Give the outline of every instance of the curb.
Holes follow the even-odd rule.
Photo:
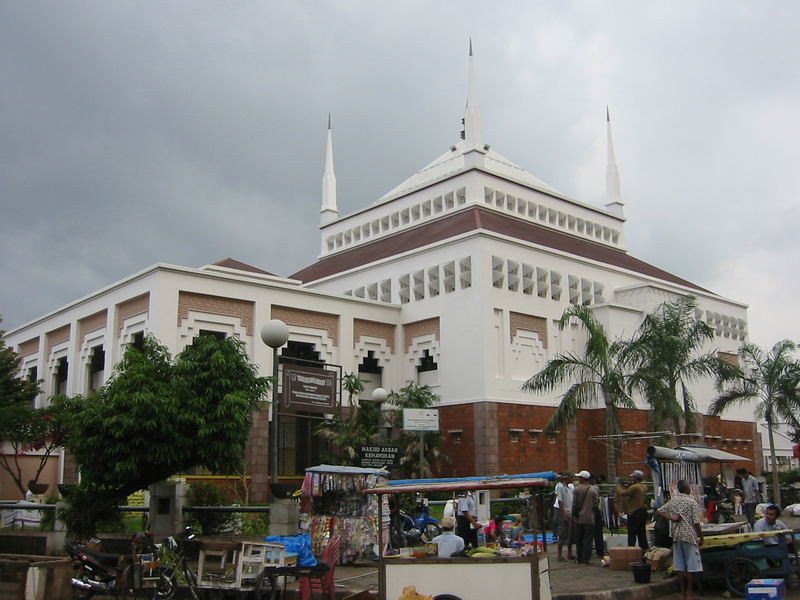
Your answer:
[[[677,577],[671,579],[645,585],[641,585],[636,587],[629,587],[612,590],[596,591],[581,593],[553,594],[552,599],[555,600],[648,600],[675,593],[679,591],[679,585]]]

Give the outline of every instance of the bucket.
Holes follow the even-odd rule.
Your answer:
[[[638,563],[631,563],[631,567],[633,572],[634,580],[637,583],[650,583],[651,579],[651,567],[649,564],[640,562]]]

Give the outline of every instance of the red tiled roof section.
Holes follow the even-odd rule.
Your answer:
[[[311,282],[347,270],[477,229],[484,229],[639,273],[665,281],[707,292],[704,288],[644,262],[622,251],[485,209],[475,207],[469,210],[426,224],[411,230],[398,233],[322,259],[290,276],[305,282]]]
[[[213,263],[213,265],[237,270],[250,272],[275,276],[274,274],[253,266],[231,258],[230,257]]]

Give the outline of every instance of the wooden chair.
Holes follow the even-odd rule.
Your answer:
[[[334,536],[329,541],[325,548],[320,562],[328,568],[319,569],[317,574],[300,577],[299,584],[300,600],[310,600],[313,593],[320,593],[327,596],[330,600],[336,600],[334,577],[335,566],[339,562],[341,541],[339,536]]]

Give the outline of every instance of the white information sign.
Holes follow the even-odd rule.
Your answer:
[[[403,410],[403,429],[407,431],[434,432],[439,432],[439,418],[438,409],[411,409],[407,408]]]

